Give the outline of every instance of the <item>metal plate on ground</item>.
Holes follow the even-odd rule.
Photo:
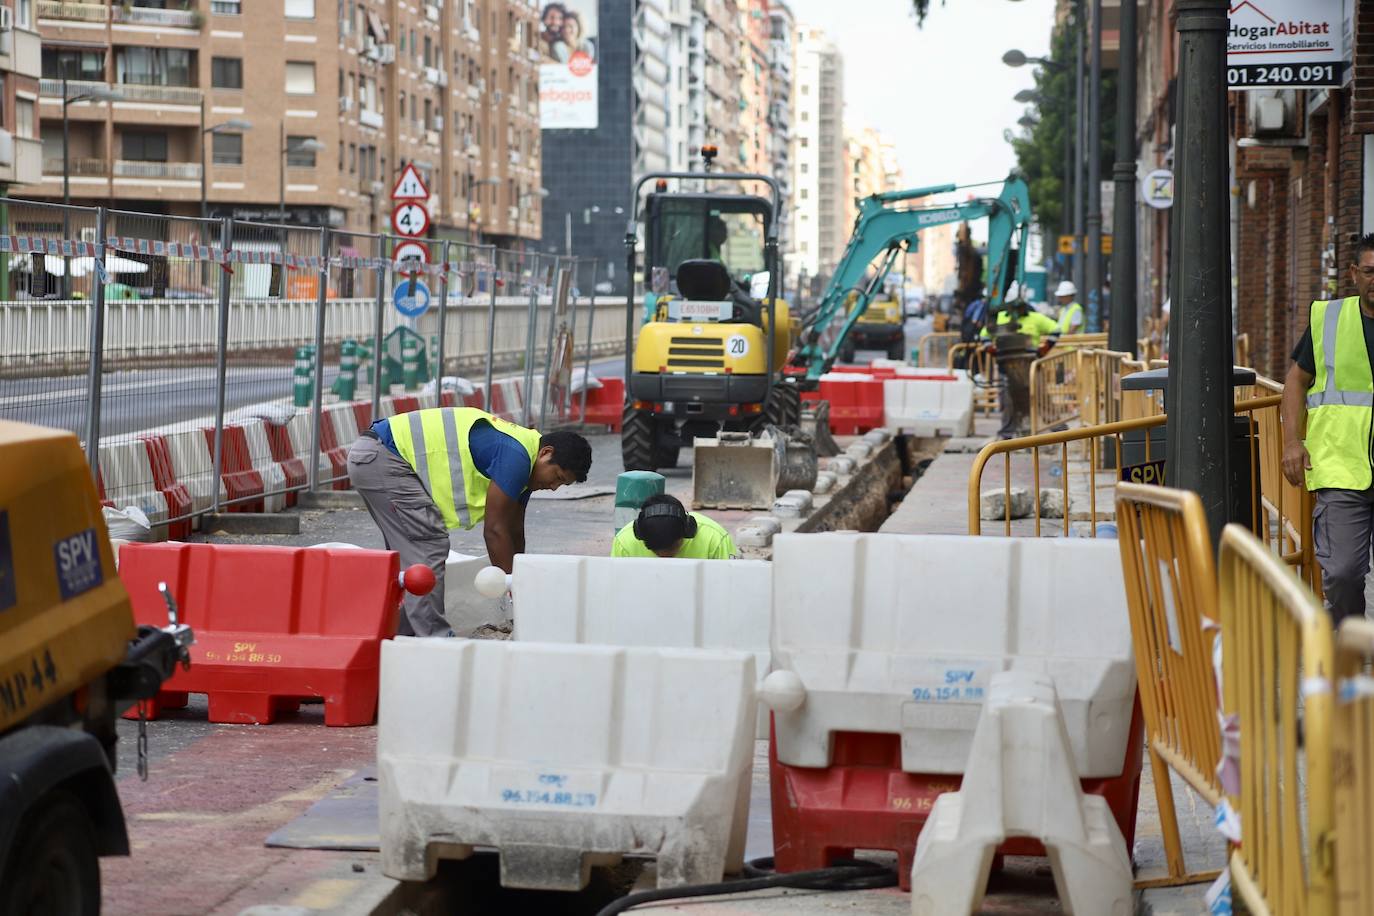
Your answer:
[[[270,835],[264,843],[268,847],[346,851],[378,851],[380,847],[378,816],[378,787],[375,767],[368,767],[356,773],[297,817]]]

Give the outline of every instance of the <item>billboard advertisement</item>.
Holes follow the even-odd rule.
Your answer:
[[[541,129],[595,129],[598,125],[598,108],[597,67],[598,61],[597,0],[560,0],[541,5],[539,27]]]
[[[1340,86],[1347,62],[1343,0],[1239,0],[1230,6],[1227,48],[1227,87],[1233,90]]]

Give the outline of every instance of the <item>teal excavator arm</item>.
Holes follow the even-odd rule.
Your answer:
[[[1006,275],[1009,260],[1014,257],[1013,280],[1024,281],[1025,242],[1032,219],[1027,183],[1015,173],[1007,179],[999,196],[937,206],[893,206],[938,194],[960,190],[956,185],[941,185],[872,195],[860,201],[852,236],[817,309],[805,320],[800,345],[791,358],[794,365],[807,367],[807,380],[814,381],[830,368],[853,327],[878,291],[901,250],[916,249],[919,232],[934,226],[988,217],[989,315],[1001,307],[1003,286],[997,279]],[[823,335],[839,317],[844,322],[828,346],[822,343]],[[870,264],[882,258],[875,276],[864,282]],[[857,295],[853,308],[845,308],[851,292]]]

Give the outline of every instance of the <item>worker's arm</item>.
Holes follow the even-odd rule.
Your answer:
[[[1304,471],[1311,468],[1310,456],[1304,444],[1307,414],[1306,395],[1315,377],[1293,361],[1285,378],[1281,406],[1284,448],[1282,462],[1283,473],[1289,483],[1296,486],[1302,485],[1305,479]]]
[[[488,490],[483,535],[491,565],[499,567],[509,575],[512,571],[514,556],[524,550],[524,507],[519,500],[508,496],[497,483],[492,483]]]

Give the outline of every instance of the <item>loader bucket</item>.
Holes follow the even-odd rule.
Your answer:
[[[776,441],[766,433],[755,439],[742,432],[722,432],[717,438],[698,438],[694,440],[693,471],[693,507],[724,509],[768,509],[772,506],[781,469]]]
[[[841,451],[831,434],[829,422],[829,402],[825,400],[803,402],[799,426],[802,433],[810,437],[816,453],[820,457],[834,457]]]

